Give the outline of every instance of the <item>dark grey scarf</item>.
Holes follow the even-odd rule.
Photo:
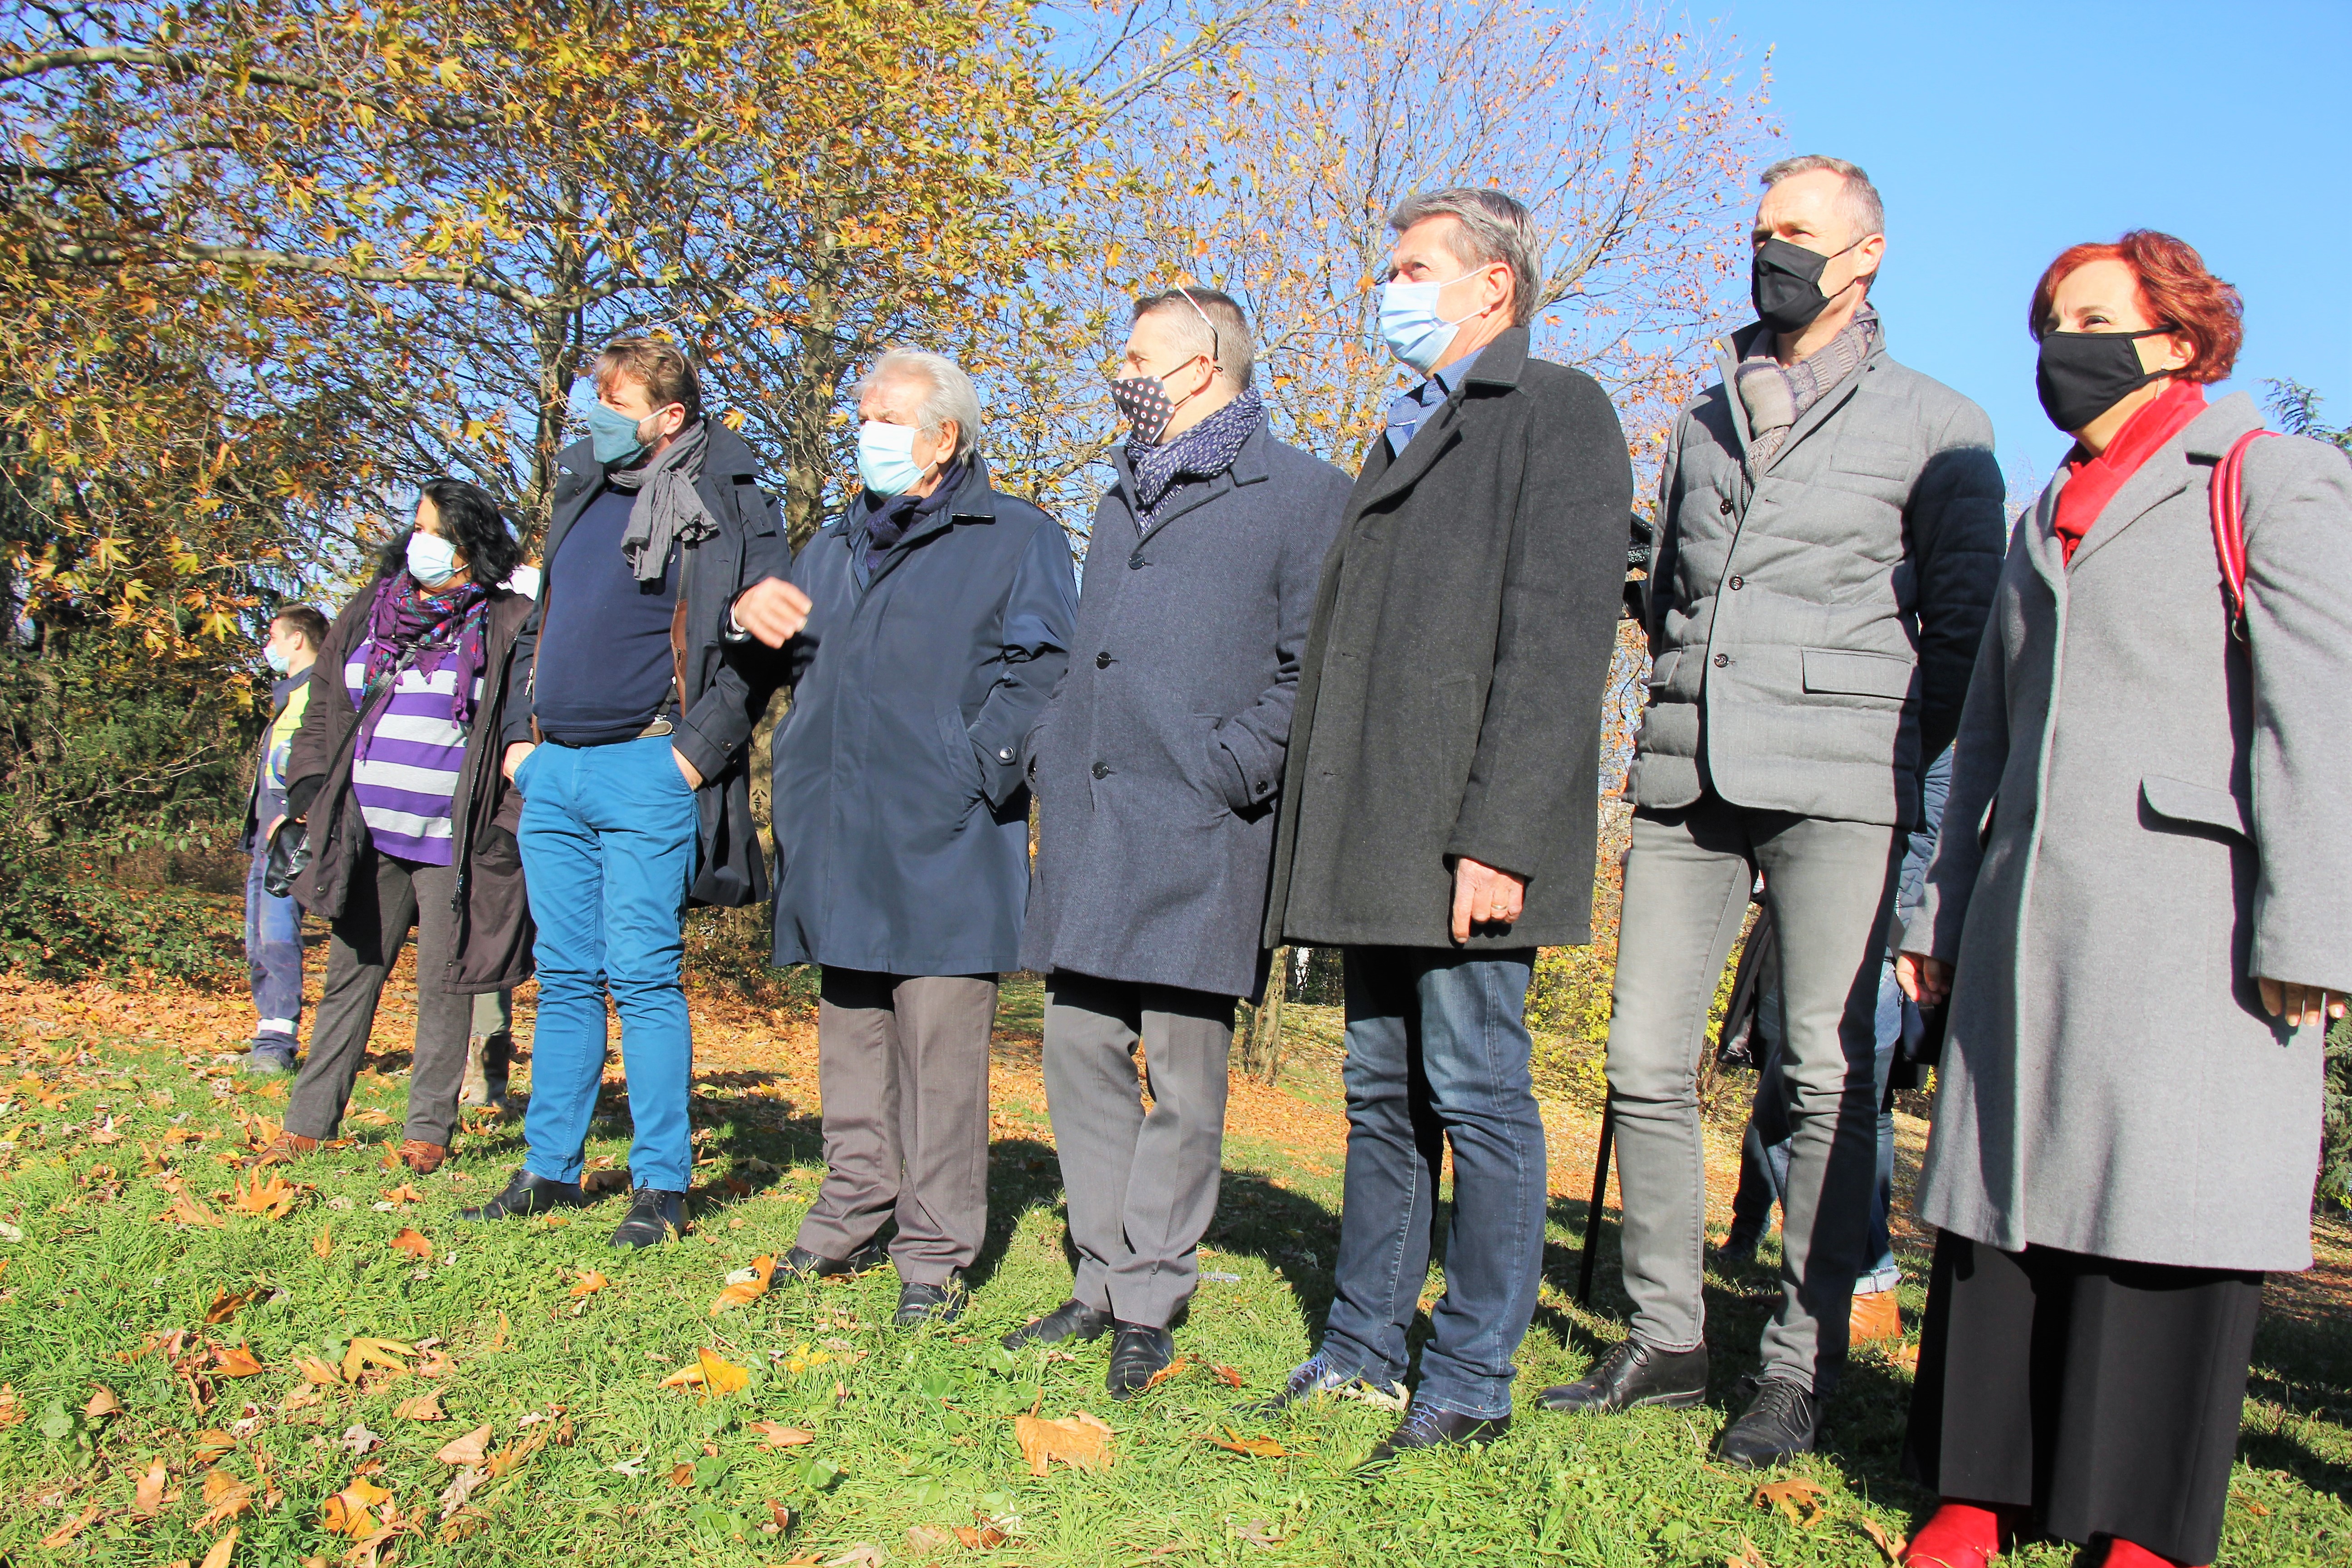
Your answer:
[[[695,488],[708,450],[708,423],[698,420],[678,435],[660,455],[638,468],[610,470],[605,479],[614,489],[636,494],[621,550],[638,583],[659,582],[674,543],[693,543],[718,531]]]
[[[1245,388],[1234,399],[1172,440],[1152,446],[1132,441],[1125,447],[1135,482],[1139,533],[1149,533],[1157,522],[1162,507],[1180,487],[1179,480],[1206,480],[1229,468],[1251,435],[1265,421],[1263,404],[1254,388]]]
[[[1793,364],[1781,365],[1772,353],[1773,333],[1760,331],[1747,357],[1734,369],[1735,388],[1748,414],[1750,435],[1747,453],[1748,476],[1751,483],[1778,453],[1791,427],[1820,398],[1859,368],[1867,358],[1880,328],[1874,309],[1865,302],[1832,341],[1811,355]]]

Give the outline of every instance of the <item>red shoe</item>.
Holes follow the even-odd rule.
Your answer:
[[[1905,1568],[1986,1568],[2000,1550],[2001,1520],[1999,1511],[1966,1502],[1944,1500],[1929,1521],[1911,1540],[1898,1559]]]
[[[2187,1568],[2187,1566],[2120,1537],[2108,1537],[2106,1553],[2099,1561],[2103,1568]]]

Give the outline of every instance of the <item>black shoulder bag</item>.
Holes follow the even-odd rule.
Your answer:
[[[263,876],[263,889],[272,897],[289,897],[295,881],[310,867],[315,854],[307,822],[289,816],[281,821],[268,841]],[[364,688],[353,725],[331,758],[323,776],[331,780],[352,752],[380,700],[388,700],[393,687],[415,658],[415,649],[399,658],[392,668]]]

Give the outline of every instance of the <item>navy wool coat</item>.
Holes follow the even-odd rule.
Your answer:
[[[866,498],[813,536],[795,557],[790,577],[813,601],[808,625],[784,649],[793,701],[774,739],[772,809],[777,847],[774,963],[808,963],[902,975],[992,974],[1015,968],[1028,882],[1028,798],[1021,747],[1066,665],[1076,598],[1067,537],[1040,509],[996,492],[975,458],[949,506],[912,525],[862,588],[853,563],[866,548]]]
[[[1022,957],[1025,966],[1232,995],[1254,995],[1262,983],[1261,931],[1274,841],[1275,810],[1320,567],[1345,509],[1351,481],[1341,470],[1276,440],[1261,426],[1225,473],[1179,490],[1149,536],[1140,535],[1125,455],[1095,517],[1070,667],[1029,748],[1039,802],[1039,844]]]

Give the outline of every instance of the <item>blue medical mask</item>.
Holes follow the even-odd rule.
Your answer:
[[[447,540],[419,529],[413,531],[406,546],[407,571],[414,580],[427,589],[436,589],[446,584],[456,574],[455,548]]]
[[[279,676],[285,675],[290,666],[287,656],[273,647],[265,649],[265,662],[273,673]]]
[[[631,418],[599,402],[591,405],[586,416],[593,456],[600,464],[609,467],[628,465],[643,455],[649,445],[640,437],[643,421]]]
[[[1423,282],[1390,281],[1382,286],[1379,324],[1385,345],[1402,361],[1426,376],[1444,355],[1461,324],[1480,314],[1475,309],[1459,320],[1447,321],[1439,315],[1438,301],[1440,289],[1472,274],[1466,273],[1452,280]]]
[[[918,433],[916,427],[868,420],[860,425],[857,459],[860,477],[866,489],[882,497],[895,497],[911,490],[924,477],[928,468],[915,462],[910,453]]]

